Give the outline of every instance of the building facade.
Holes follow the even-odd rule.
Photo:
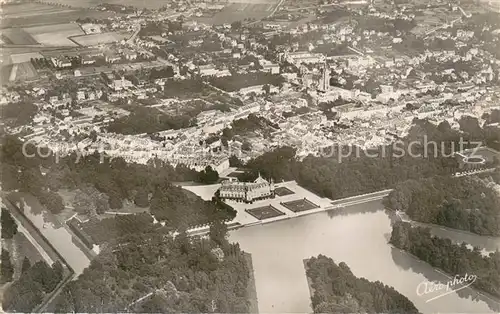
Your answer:
[[[261,177],[259,173],[259,177],[253,182],[240,182],[236,180],[227,180],[222,182],[221,186],[219,190],[219,197],[223,200],[230,200],[248,203],[252,203],[253,201],[263,199],[270,198],[274,197],[274,189],[275,191],[274,183],[272,178],[270,182]]]

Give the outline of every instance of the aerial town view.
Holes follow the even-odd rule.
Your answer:
[[[1,208],[0,313],[487,313],[500,313],[500,0],[0,0],[0,204]]]

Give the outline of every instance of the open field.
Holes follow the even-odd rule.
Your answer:
[[[102,44],[106,44],[120,41],[127,38],[131,35],[126,32],[109,32],[105,33],[93,34],[87,35],[75,36],[71,38],[73,41],[82,46],[93,46]]]
[[[1,47],[0,50],[0,62],[4,65],[13,63],[12,60],[13,59],[17,56],[21,56],[27,54],[39,53],[52,50],[61,50],[55,47],[44,47],[40,46],[38,47]]]
[[[81,29],[78,24],[74,23],[64,23],[60,24],[55,24],[40,26],[25,28],[23,29],[27,32],[32,35],[50,33],[58,33],[71,31],[76,34],[74,36],[81,34],[85,34],[84,33]]]
[[[32,36],[37,42],[43,45],[50,46],[77,46],[74,42],[68,39],[68,37],[83,35],[84,33],[81,29],[78,24],[72,23],[66,23],[62,24],[57,24],[40,26],[25,28],[25,32]]]
[[[39,53],[35,52],[31,53],[27,52],[29,53],[16,54],[11,56],[10,61],[11,59],[11,63],[15,64],[27,62],[30,62],[31,58],[42,58],[43,56]]]
[[[20,3],[4,5],[1,6],[2,10],[2,15],[6,18],[19,18],[30,17],[40,15],[48,15],[57,14],[62,12],[69,11],[68,8],[64,8],[50,5],[44,4],[26,2],[24,3]]]
[[[1,31],[1,35],[4,40],[5,44],[26,45],[35,45],[39,43],[28,33],[23,29],[19,28],[12,28],[10,29],[6,29]]]
[[[24,63],[19,63],[14,67],[13,67],[12,71],[16,71],[15,73],[11,73],[11,78],[13,78],[13,80],[20,80],[24,81],[32,79],[36,77],[37,76],[37,72],[36,70],[31,63],[32,62],[22,62]]]
[[[114,12],[104,11],[93,11],[81,9],[74,9],[44,4],[25,2],[27,3],[10,4],[1,6],[2,14],[2,19],[0,23],[0,28],[23,27],[42,25],[57,24],[73,22],[80,18],[92,18],[101,19],[118,15]]]
[[[75,8],[91,8],[103,3],[128,6],[133,6],[139,8],[153,9],[157,9],[165,5],[165,0],[104,0],[50,0],[50,2],[65,5]]]
[[[223,8],[220,12],[215,13],[212,17],[204,17],[196,18],[200,21],[205,23],[219,25],[217,24],[231,23],[235,21],[242,21],[248,18],[251,19],[261,19],[270,15],[273,11],[277,4],[277,1],[269,1],[263,2],[263,0],[258,0],[262,2],[244,3],[232,3]],[[245,0],[248,2],[249,0]]]

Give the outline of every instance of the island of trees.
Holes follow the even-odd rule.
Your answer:
[[[379,281],[371,282],[363,278],[358,278],[354,276],[348,266],[343,262],[337,264],[330,258],[320,254],[318,257],[313,257],[305,261],[306,273],[312,294],[311,299],[314,313],[418,313],[418,311],[412,302],[408,298],[401,294],[392,287],[385,285]]]

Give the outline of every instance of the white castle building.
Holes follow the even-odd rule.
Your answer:
[[[240,182],[236,180],[229,180],[223,181],[219,190],[219,195],[222,200],[232,200],[250,203],[256,200],[270,198],[274,197],[274,189],[275,191],[274,183],[272,178],[270,182],[261,177],[259,173],[258,178],[253,182]]]

